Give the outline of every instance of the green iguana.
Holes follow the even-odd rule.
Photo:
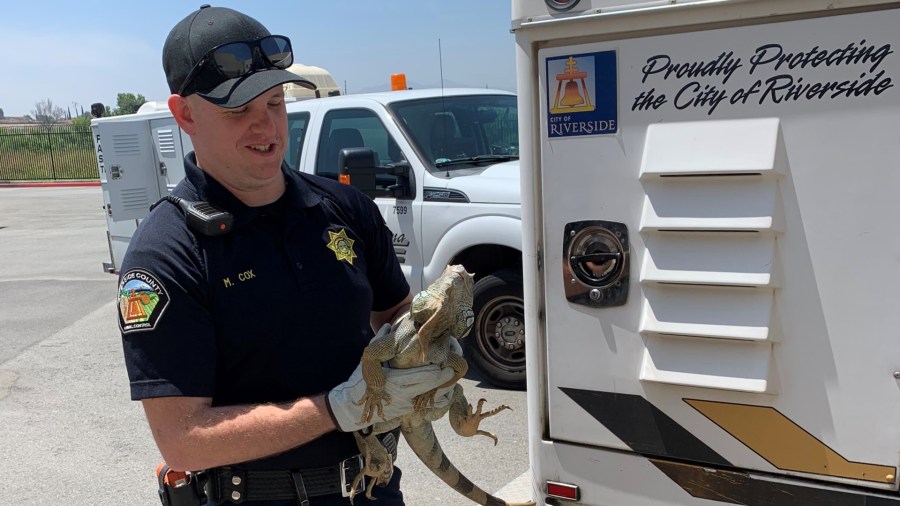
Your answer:
[[[471,482],[450,462],[442,450],[431,423],[449,412],[449,423],[460,436],[470,437],[477,434],[489,437],[497,444],[497,436],[479,428],[480,421],[509,408],[505,404],[486,412],[481,412],[486,399],[480,399],[475,409],[466,401],[462,386],[455,383],[466,374],[468,367],[455,340],[466,335],[473,324],[472,298],[473,278],[461,265],[447,267],[441,276],[425,290],[414,297],[410,311],[384,336],[371,342],[364,351],[362,359],[362,373],[367,386],[366,393],[359,403],[364,405],[362,421],[370,421],[376,412],[383,421],[382,404],[391,402],[384,388],[383,361],[393,368],[406,368],[429,364],[436,364],[454,369],[455,375],[447,383],[414,399],[414,411],[411,415],[375,423],[368,434],[354,433],[365,460],[364,468],[355,478],[351,489],[355,490],[365,475],[371,478],[365,495],[372,500],[372,487],[376,484],[386,484],[392,476],[393,464],[390,454],[375,436],[399,428],[413,451],[432,472],[459,493],[478,504],[493,506],[532,506],[534,502],[510,503],[489,494]],[[453,386],[451,404],[435,409],[434,401],[437,390]]]

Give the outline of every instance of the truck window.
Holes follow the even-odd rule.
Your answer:
[[[310,116],[308,112],[288,113],[288,148],[284,159],[293,170],[300,170],[300,158]]]
[[[401,161],[405,158],[398,146],[374,111],[355,107],[354,109],[337,109],[328,112],[325,117],[319,143],[315,174],[333,179],[338,179],[338,154],[340,149],[350,147],[368,147],[375,151],[378,162],[381,166]],[[380,175],[377,181],[378,188],[383,189],[396,183],[396,176]]]
[[[518,157],[517,101],[514,95],[463,95],[404,101],[393,104],[389,107],[401,119],[400,123],[416,147],[433,166],[429,168],[475,157]],[[467,168],[465,164],[454,164],[445,168]]]

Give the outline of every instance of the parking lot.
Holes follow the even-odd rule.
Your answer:
[[[160,460],[139,404],[130,400],[118,332],[115,303],[116,276],[103,272],[101,264],[109,259],[101,192],[98,187],[56,188],[0,188],[0,428],[0,504],[35,504],[158,505],[154,471]],[[457,436],[443,419],[436,424],[439,439],[452,462],[476,484],[513,500],[528,495],[525,393],[493,389],[472,372],[462,382],[471,401],[485,396],[490,406],[504,402],[514,409],[487,420],[482,427],[496,433],[501,441],[495,448],[487,438],[464,439]],[[405,445],[401,445],[398,464],[404,471],[404,491],[409,505],[440,504],[447,506],[471,504],[428,472]]]

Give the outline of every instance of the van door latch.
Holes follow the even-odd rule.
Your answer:
[[[563,281],[567,300],[573,303],[593,307],[610,307],[624,305],[627,300],[629,277],[629,246],[627,226],[622,223],[599,220],[585,220],[566,224],[563,241]]]

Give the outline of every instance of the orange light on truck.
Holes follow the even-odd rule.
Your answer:
[[[350,185],[350,175],[348,174],[340,174],[339,177],[339,182],[346,185]]]
[[[392,74],[390,78],[391,80],[391,91],[406,90],[407,88],[406,77],[404,73],[397,74]]]

